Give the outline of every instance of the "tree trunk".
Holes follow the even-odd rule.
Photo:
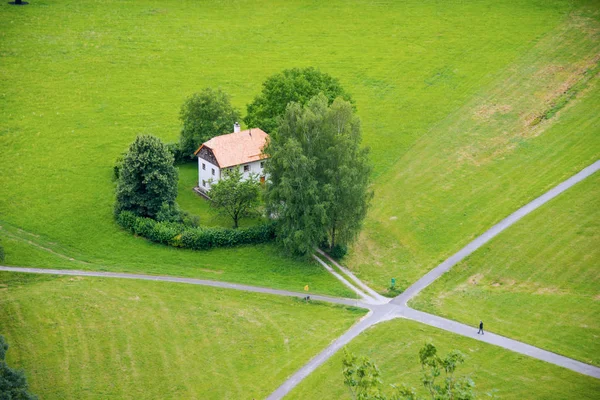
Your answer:
[[[333,249],[335,245],[335,225],[332,229],[331,234],[331,239],[330,250],[334,250]]]

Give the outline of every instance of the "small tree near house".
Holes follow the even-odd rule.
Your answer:
[[[180,113],[180,118],[183,124],[180,139],[180,149],[184,157],[191,157],[201,144],[216,136],[228,133],[235,122],[240,119],[240,112],[232,106],[228,95],[223,90],[217,89],[205,88],[200,92],[194,94],[187,99],[182,106]]]
[[[251,175],[248,179],[243,179],[242,173],[237,167],[225,172],[225,177],[217,182],[211,185],[208,195],[210,199],[211,206],[218,210],[220,214],[228,216],[233,220],[234,228],[238,228],[240,219],[257,214],[257,209],[259,202],[260,185],[255,176]]]
[[[177,194],[178,172],[173,163],[173,156],[166,146],[159,138],[149,135],[139,135],[130,146],[124,158],[120,169],[116,192],[116,201],[115,210],[117,214],[123,211],[130,211],[141,217],[156,218],[157,214],[167,208],[174,207]]]

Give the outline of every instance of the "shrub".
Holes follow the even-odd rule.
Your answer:
[[[159,222],[149,218],[136,216],[133,212],[124,211],[117,215],[116,221],[121,226],[131,232],[154,242],[172,246],[197,250],[206,250],[212,248],[238,246],[236,245],[265,243],[274,240],[275,236],[274,224],[269,223],[242,229],[210,228],[202,228],[188,225],[181,223],[164,221]]]
[[[161,140],[156,137],[148,135],[140,135],[134,140],[124,158],[122,165],[119,170],[119,178],[117,182],[115,212],[117,214],[122,211],[131,211],[140,216],[155,218],[164,203],[173,204],[177,195],[178,171],[173,164],[173,156]]]
[[[336,244],[330,251],[329,253],[331,257],[338,260],[344,257],[347,253],[347,246],[339,244]]]
[[[174,158],[174,163],[177,164],[182,164],[195,161],[194,160],[194,158],[191,158],[187,156],[185,156],[185,153],[181,150],[181,146],[180,143],[174,142],[176,143],[168,143],[166,144],[167,148],[172,154]]]

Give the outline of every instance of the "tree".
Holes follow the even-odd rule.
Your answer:
[[[261,93],[255,98],[253,102],[247,105],[247,115],[244,119],[246,125],[259,128],[271,134],[275,133],[278,128],[279,120],[285,113],[287,105],[292,101],[301,105],[307,104],[309,100],[320,93],[324,94],[330,105],[336,98],[340,97],[352,103],[351,97],[341,86],[338,80],[325,73],[321,72],[313,67],[303,69],[295,68],[285,70],[266,79]]]
[[[178,172],[173,163],[173,156],[162,141],[156,137],[149,135],[139,135],[130,146],[123,160],[116,191],[116,203],[115,210],[117,214],[123,211],[130,211],[140,216],[154,218],[163,208],[174,206],[177,194]]]
[[[454,373],[459,365],[464,363],[465,357],[459,350],[452,350],[445,358],[440,358],[437,354],[437,348],[432,344],[427,344],[420,350],[419,355],[422,372],[422,382],[432,400],[472,400],[476,398],[473,381],[468,377],[455,378]],[[404,385],[390,385],[390,394],[386,394],[384,389],[380,371],[376,364],[371,360],[365,357],[358,357],[344,349],[343,371],[344,383],[349,390],[354,400],[422,400],[426,399],[417,394],[415,390]],[[444,371],[443,385],[436,382]]]
[[[37,396],[29,393],[29,389],[25,374],[22,370],[16,370],[9,367],[5,361],[6,353],[9,347],[5,340],[4,336],[0,335],[0,399],[13,400],[37,400]]]
[[[240,120],[240,112],[231,106],[229,97],[226,93],[219,89],[206,88],[200,92],[194,94],[187,99],[182,106],[180,113],[180,118],[183,124],[180,137],[180,145],[182,153],[191,157],[201,144],[213,137],[231,132],[235,122]]]
[[[240,218],[247,217],[256,214],[256,210],[259,203],[259,184],[255,176],[251,174],[248,179],[244,180],[241,173],[237,167],[225,172],[225,177],[212,185],[208,193],[210,200],[211,206],[217,209],[220,213],[232,218],[234,223],[234,228],[238,228]]]
[[[360,123],[349,102],[338,98],[329,106],[327,97],[320,93],[303,106],[298,103],[290,103],[279,126],[278,133],[272,137],[265,151],[271,156],[265,170],[269,176],[266,195],[267,208],[270,214],[277,216],[277,239],[289,250],[297,254],[308,254],[315,246],[327,240],[331,249],[338,243],[346,244],[355,237],[362,225],[372,194],[369,188],[370,180],[370,166],[368,160],[368,150],[360,147],[361,134]]]

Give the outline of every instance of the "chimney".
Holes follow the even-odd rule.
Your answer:
[[[234,127],[234,133],[236,133],[240,132],[240,126],[238,122],[235,122]]]

